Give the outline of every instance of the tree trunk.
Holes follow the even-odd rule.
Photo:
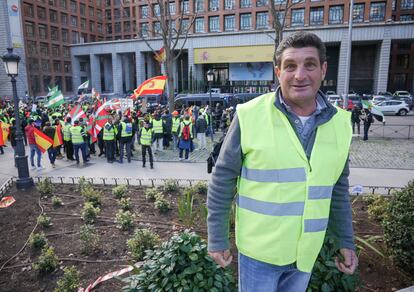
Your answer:
[[[171,114],[174,110],[174,96],[175,98],[174,91],[174,81],[173,68],[173,64],[172,59],[169,59],[168,56],[165,64],[166,74],[168,78],[167,80],[168,86],[168,107]]]

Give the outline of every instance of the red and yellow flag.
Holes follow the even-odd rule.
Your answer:
[[[45,152],[52,146],[54,141],[49,137],[45,134],[36,128],[35,127],[34,132],[35,140],[37,145],[43,154]]]
[[[5,196],[7,197],[3,197],[0,202],[0,208],[6,208],[13,204],[15,201],[14,197],[10,196]]]
[[[166,58],[166,53],[164,47],[163,47],[156,53],[155,54],[154,58],[160,63],[164,62]]]
[[[10,125],[6,123],[0,121],[0,146],[4,146],[7,140],[9,133],[9,129]]]
[[[63,143],[62,131],[61,130],[62,126],[57,124],[56,129],[53,142],[53,147],[56,147],[62,145]]]
[[[155,94],[162,94],[164,90],[165,85],[167,78],[167,76],[156,76],[145,81],[136,89],[134,91],[134,95],[132,96],[133,100],[142,95]]]

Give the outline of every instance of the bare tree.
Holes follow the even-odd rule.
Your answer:
[[[159,48],[154,49],[149,42],[149,35],[156,37],[158,36],[162,38],[162,42],[165,54],[165,59],[162,65],[164,68],[167,76],[169,109],[171,113],[174,109],[174,91],[175,93],[173,64],[181,55],[189,34],[190,30],[194,23],[196,15],[187,13],[184,8],[184,1],[178,1],[180,7],[175,7],[177,12],[171,11],[170,2],[166,0],[147,0],[147,3],[152,13],[152,17],[158,25],[157,29],[148,29],[148,35],[145,35],[141,30],[139,33],[140,38],[144,41],[155,55]]]

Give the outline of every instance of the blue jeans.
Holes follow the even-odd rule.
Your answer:
[[[51,147],[47,150],[48,152],[48,156],[51,164],[54,164],[56,159],[57,154],[57,150],[55,148]]]
[[[121,164],[123,161],[124,151],[124,147],[127,155],[127,161],[130,162],[131,162],[131,140],[124,140],[124,142],[121,138],[120,143],[120,160]]]
[[[83,162],[86,162],[87,160],[86,148],[86,143],[83,143],[79,144],[73,144],[74,152],[77,163],[79,163],[79,149],[81,150]]]
[[[311,275],[312,274],[299,271],[294,264],[283,266],[279,266],[270,264],[255,260],[240,253],[239,256],[239,292],[297,292],[306,291]]]
[[[41,155],[42,155],[41,151],[36,144],[29,144],[30,152],[30,158],[31,166],[33,167],[35,166],[34,161],[34,157],[36,153],[37,155],[37,167],[41,167]]]

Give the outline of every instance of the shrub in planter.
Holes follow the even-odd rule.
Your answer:
[[[52,197],[52,204],[54,207],[58,207],[63,205],[62,199],[55,195],[55,196]]]
[[[124,198],[127,193],[128,189],[126,185],[120,185],[118,186],[117,186],[112,189],[112,193],[115,197],[115,198],[119,199]]]
[[[335,246],[333,238],[327,233],[325,237],[324,244],[319,254],[314,266],[309,284],[306,292],[321,291],[325,292],[336,291],[353,292],[360,284],[360,280],[357,272],[353,275],[346,275],[338,270],[335,264],[335,257],[342,257]]]
[[[45,246],[47,245],[47,239],[44,233],[42,232],[38,233],[33,233],[30,237],[29,241],[29,245],[34,249],[41,249]]]
[[[80,239],[82,243],[82,253],[86,254],[90,254],[94,251],[99,247],[99,236],[94,226],[92,225],[87,224],[80,227]]]
[[[51,221],[51,217],[50,217],[45,214],[41,214],[43,215],[39,215],[37,219],[37,223],[43,227],[47,228],[52,226],[53,225]]]
[[[134,234],[133,237],[127,240],[127,245],[131,253],[134,260],[139,261],[143,259],[144,253],[147,250],[153,249],[160,241],[159,236],[155,233],[148,229],[137,229]]]
[[[193,187],[196,193],[201,195],[206,196],[207,194],[208,186],[206,182],[205,182],[200,181],[196,183]]]
[[[92,186],[91,182],[87,180],[86,179],[86,178],[82,176],[82,177],[79,178],[78,182],[79,188],[79,192],[83,192],[82,191],[85,187]]]
[[[120,209],[121,209],[125,211],[133,209],[132,208],[131,199],[129,198],[121,198],[118,202]]]
[[[134,225],[134,221],[135,215],[131,212],[129,211],[119,210],[116,215],[116,223],[118,223],[118,227],[122,229],[123,230],[130,230]]]
[[[81,217],[86,223],[90,223],[90,224],[95,222],[97,216],[100,212],[101,211],[99,207],[94,207],[92,203],[88,202],[85,202],[84,206],[81,212]]]
[[[42,250],[42,252],[37,262],[33,264],[32,265],[33,268],[38,271],[42,273],[48,273],[53,271],[57,268],[58,264],[58,258],[56,255],[53,247],[46,245]]]
[[[166,242],[154,250],[147,251],[142,267],[138,270],[138,274],[122,279],[126,286],[122,288],[126,291],[213,291],[235,291],[235,283],[231,269],[222,269],[208,256],[206,244],[199,236],[192,232],[186,231],[182,233],[174,235]]]
[[[49,197],[54,191],[54,186],[50,178],[46,178],[42,181],[38,182],[37,187],[37,189],[40,193],[42,197]]]
[[[144,194],[146,199],[150,201],[155,201],[156,197],[162,194],[155,188],[150,188],[148,189],[144,192]]]
[[[69,267],[65,267],[64,269],[64,273],[63,277],[59,280],[58,280],[56,289],[53,291],[58,292],[76,292],[80,286],[80,274],[77,270],[75,266],[71,266]]]
[[[196,213],[194,209],[194,197],[192,192],[187,189],[186,188],[183,195],[180,195],[177,201],[178,212],[178,216],[181,221],[187,226],[192,226],[196,217]]]
[[[383,219],[387,216],[387,207],[389,203],[389,199],[384,196],[378,195],[373,198],[372,202],[368,205],[368,212],[369,218],[382,223]]]
[[[164,190],[168,193],[174,193],[178,191],[179,189],[178,184],[176,180],[170,179],[171,180],[166,180],[164,186]]]
[[[158,195],[160,196],[157,196],[155,201],[154,203],[154,207],[161,213],[165,213],[169,211],[171,207],[169,201],[162,195]]]
[[[81,194],[85,199],[86,202],[88,202],[92,203],[94,207],[97,207],[101,205],[102,199],[102,192],[98,190],[97,190],[91,185],[87,185],[89,186],[86,186],[82,189]]]
[[[405,272],[413,278],[414,272],[414,180],[411,180],[405,188],[400,191],[394,193],[392,198],[389,203],[387,210],[387,215],[382,222],[384,233],[384,239],[389,252],[398,266]]]

